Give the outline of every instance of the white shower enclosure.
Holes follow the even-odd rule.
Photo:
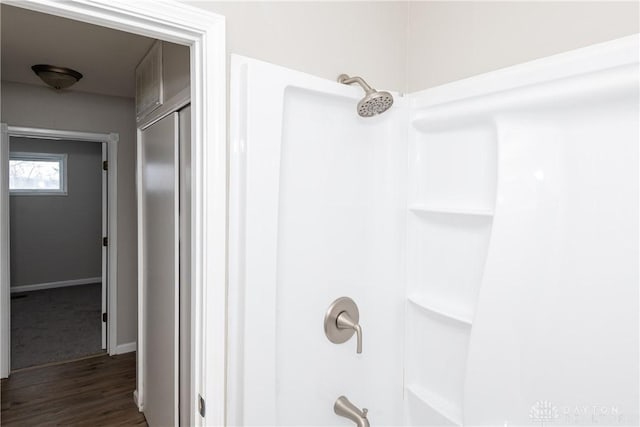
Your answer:
[[[333,402],[343,394],[359,407],[367,407],[371,425],[638,425],[639,306],[638,273],[639,126],[638,37],[633,36],[542,59],[411,94],[395,94],[395,106],[375,118],[359,118],[355,104],[364,94],[360,89],[243,57],[233,57],[230,201],[228,417],[229,425],[355,425],[333,413]],[[363,353],[357,355],[355,337],[343,344],[332,344],[325,335],[322,322],[330,303],[345,295],[358,304],[363,335]]]

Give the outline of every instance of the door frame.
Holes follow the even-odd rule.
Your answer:
[[[103,337],[106,341],[108,354],[116,354],[117,331],[117,145],[119,138],[118,133],[97,133],[28,127],[11,126],[3,123],[0,126],[0,174],[2,178],[0,182],[0,233],[2,244],[0,248],[0,265],[2,273],[0,277],[0,305],[2,312],[0,319],[0,341],[2,350],[0,354],[0,377],[7,378],[10,372],[11,339],[10,334],[10,254],[9,175],[8,171],[9,157],[9,137],[25,137],[48,140],[66,140],[84,142],[101,143],[102,156],[106,155],[108,161],[112,166],[112,171],[107,175],[107,179],[102,178],[103,199],[102,206],[102,228],[103,236],[108,236],[110,245],[102,250],[102,313],[108,313],[106,333]]]
[[[102,319],[102,349],[107,351],[111,354],[111,349],[107,347],[109,342],[118,340],[109,340],[109,317],[117,318],[117,309],[113,308],[113,317],[108,314],[111,306],[108,304],[109,290],[108,282],[111,277],[115,278],[114,282],[117,282],[117,270],[115,274],[109,273],[109,262],[110,258],[109,253],[110,247],[108,246],[109,236],[109,220],[110,216],[108,211],[110,202],[117,201],[117,197],[113,198],[109,198],[109,188],[111,187],[108,182],[110,174],[108,173],[109,157],[109,148],[108,143],[104,142],[101,145],[102,172],[102,191],[101,195],[102,203],[102,216],[101,220],[102,236],[107,241],[102,244],[102,287],[101,285],[102,303],[101,312],[103,317],[106,313],[106,319]],[[117,165],[111,163],[113,169],[112,174],[117,173]],[[117,284],[115,287],[117,293]]]
[[[6,4],[189,46],[192,118],[192,214],[191,247],[192,251],[191,274],[193,283],[191,305],[192,320],[191,345],[191,410],[194,425],[225,425],[226,369],[227,211],[226,77],[225,20],[223,16],[176,1],[150,2],[134,2],[126,0],[81,0],[60,2],[53,0],[2,0]],[[144,400],[144,378],[139,378],[137,393],[138,406],[142,407]],[[206,412],[198,410],[200,398],[206,403]],[[138,351],[144,351],[144,343],[138,341]]]

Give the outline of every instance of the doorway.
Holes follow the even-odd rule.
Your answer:
[[[227,167],[225,102],[226,96],[224,18],[180,3],[145,4],[111,3],[95,3],[89,4],[70,2],[7,2],[12,5],[117,29],[190,46],[191,50],[191,95],[192,117],[191,125],[193,140],[191,159],[192,201],[192,224],[191,235],[192,261],[190,267],[192,280],[191,317],[191,378],[189,411],[193,413],[193,425],[210,424],[224,424],[225,414],[226,294],[226,218]],[[143,408],[145,400],[145,382],[138,371],[137,399],[139,408]],[[8,320],[3,309],[1,330],[3,346],[7,339]],[[139,336],[138,345],[138,358],[145,350],[145,342]],[[3,247],[0,262],[8,264],[8,249]],[[9,295],[3,290],[1,306],[6,307]],[[0,212],[1,219],[7,219],[4,205]],[[9,282],[3,267],[2,282]],[[3,369],[7,361],[3,358]]]
[[[108,262],[103,238],[106,234],[107,198],[101,195],[107,179],[103,166],[103,143],[11,137],[9,147],[11,316],[11,370],[57,362],[66,361],[100,353],[106,349],[106,288],[105,276]]]
[[[0,169],[5,170],[0,190],[2,196],[3,266],[2,295],[10,297],[3,301],[3,328],[12,330],[3,339],[2,363],[4,377],[8,376],[10,370],[84,356],[102,351],[112,352],[115,348],[115,328],[109,325],[116,319],[117,253],[115,245],[108,247],[108,238],[117,241],[117,186],[117,134],[101,134],[3,125],[0,146]],[[37,173],[51,173],[50,182],[36,182],[31,178]],[[26,179],[20,176],[20,166],[29,168]],[[109,160],[114,167],[108,172]],[[25,313],[36,308],[36,313]],[[70,193],[69,180],[73,180]]]

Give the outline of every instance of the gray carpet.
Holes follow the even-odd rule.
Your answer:
[[[101,284],[92,284],[12,294],[11,305],[11,369],[16,369],[48,363],[73,359],[101,352]]]

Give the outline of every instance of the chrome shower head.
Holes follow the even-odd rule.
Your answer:
[[[345,74],[341,74],[338,78],[339,83],[347,84],[358,83],[365,91],[365,97],[357,104],[357,112],[362,117],[371,117],[384,112],[390,108],[393,104],[393,97],[389,92],[383,91],[377,91],[370,86],[360,77],[350,77]]]

